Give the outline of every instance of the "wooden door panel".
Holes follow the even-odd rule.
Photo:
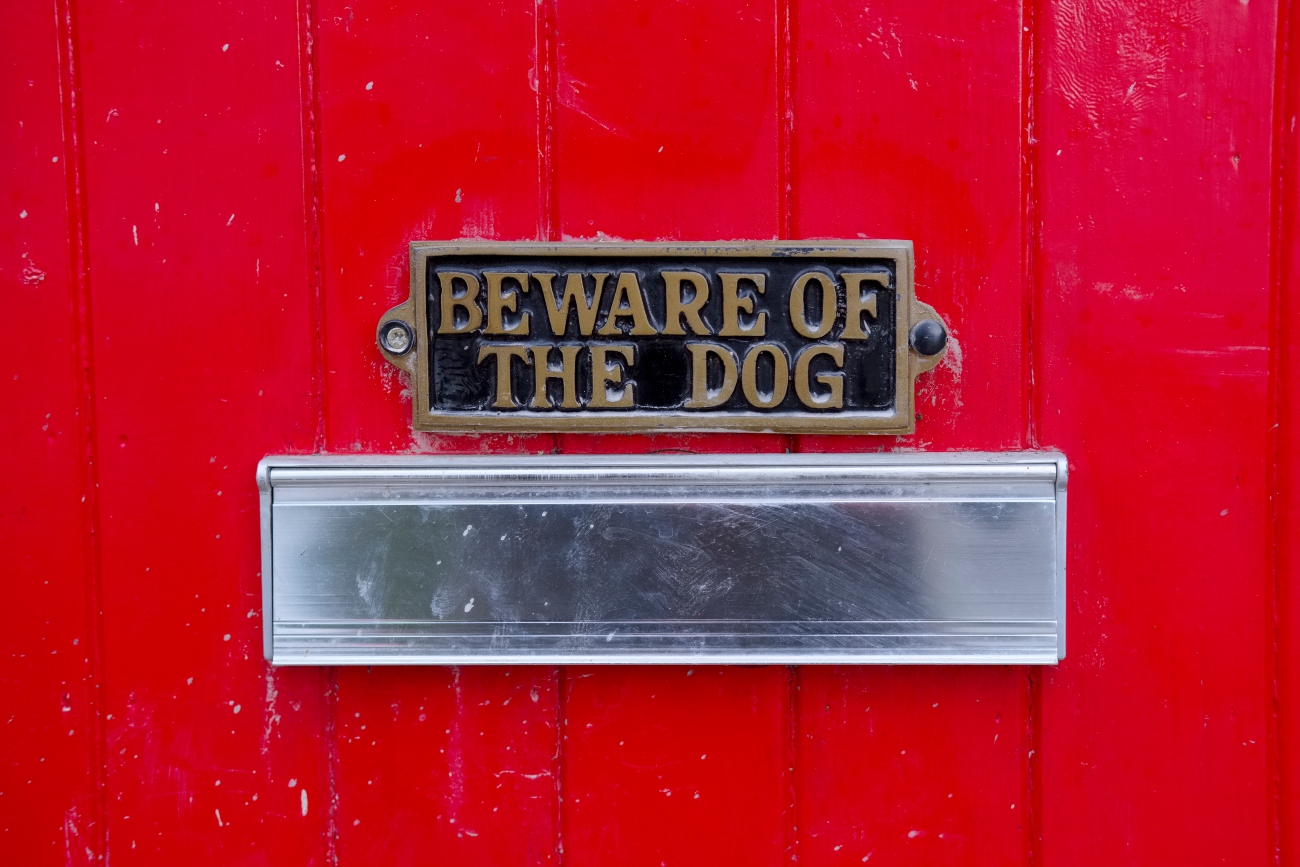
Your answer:
[[[918,381],[916,436],[904,438],[800,436],[796,447],[803,452],[905,448],[996,450],[1029,446],[1025,346],[1028,294],[1023,277],[1025,191],[1022,182],[1021,15],[1013,4],[890,3],[867,6],[845,3],[796,4],[791,24],[791,214],[795,237],[902,237],[916,242],[916,295],[940,311],[951,328],[951,350],[943,365]],[[879,858],[892,863],[1008,864],[1020,861],[1028,837],[1024,794],[1031,719],[1028,672],[1018,668],[897,670],[862,667],[804,667],[798,671],[795,778],[800,861],[815,864],[850,864]]]
[[[579,865],[617,863],[638,865],[743,863],[748,864],[784,864],[792,845],[789,808],[788,677],[780,667],[637,667],[569,667],[565,674],[562,831],[565,863]]]
[[[68,70],[64,35],[48,3],[19,2],[6,8],[6,26],[0,34],[0,103],[6,110],[0,133],[0,164],[5,174],[3,215],[0,219],[0,298],[4,299],[4,323],[0,328],[0,453],[5,456],[0,481],[0,550],[4,555],[6,600],[11,612],[0,635],[0,852],[23,853],[26,864],[93,863],[102,853],[103,832],[99,784],[103,757],[97,692],[94,553],[89,534],[94,514],[85,360],[84,301],[80,251],[74,260],[67,230],[80,222],[73,148],[65,148],[60,95]]]
[[[1270,442],[1276,456],[1271,491],[1273,498],[1272,526],[1276,557],[1276,703],[1278,834],[1276,842],[1282,864],[1292,867],[1300,862],[1300,715],[1300,645],[1296,629],[1300,626],[1300,552],[1300,468],[1296,456],[1299,401],[1295,397],[1300,377],[1300,221],[1294,205],[1299,202],[1300,132],[1291,121],[1300,111],[1300,64],[1296,63],[1295,39],[1289,35],[1285,53],[1279,60],[1280,79],[1274,82],[1280,113],[1274,117],[1274,129],[1281,131],[1275,140],[1279,150],[1273,157],[1281,173],[1280,183],[1274,187],[1274,213],[1279,217],[1275,242],[1277,272],[1272,286],[1274,375],[1271,391],[1275,407]],[[1300,34],[1300,5],[1291,4],[1278,24],[1279,33]]]
[[[544,206],[538,170],[538,97],[533,88],[536,17],[531,3],[453,4],[437,8],[416,1],[391,4],[326,2],[319,10],[318,57],[319,110],[316,164],[319,175],[319,267],[323,300],[327,399],[327,448],[334,452],[435,450],[450,451],[550,451],[552,437],[453,437],[412,434],[410,400],[398,371],[377,353],[374,334],[384,311],[409,297],[409,242],[428,239],[539,240]]]
[[[1109,860],[1260,863],[1271,856],[1268,723],[1272,710],[1267,475],[1272,145],[1273,10],[1262,6],[1184,4],[1124,11],[1097,4],[1050,3],[1040,46],[1046,67],[1038,123],[1042,221],[1035,328],[1036,413],[1044,442],[1062,448],[1071,460],[1070,654],[1061,667],[1043,671],[1042,857],[1061,864]]]
[[[320,274],[323,300],[327,405],[324,448],[334,452],[446,451],[523,453],[553,450],[553,436],[440,436],[412,434],[409,387],[375,350],[375,330],[382,313],[409,295],[408,243],[431,238],[540,239],[545,208],[537,159],[536,16],[533,4],[323,3],[318,20]],[[344,669],[334,671],[332,739],[340,862],[543,864],[556,861],[558,707],[555,671],[536,667]]]
[[[562,237],[705,240],[776,237],[780,202],[778,186],[776,4],[735,2],[668,4],[639,0],[617,4],[571,0],[557,0],[555,16],[557,61],[554,88],[554,182]]]
[[[329,780],[323,749],[326,675],[322,670],[269,670],[262,658],[258,499],[251,469],[267,451],[312,450],[320,408],[312,393],[313,336],[304,214],[295,7],[285,2],[245,7],[136,2],[76,7],[84,144],[102,564],[108,838],[114,864],[173,864],[180,861],[325,863]]]
[[[560,0],[555,9],[556,43],[552,170],[560,237],[685,240],[777,237],[779,230],[776,4],[614,4]],[[789,845],[786,756],[789,673],[781,668],[646,669],[569,668],[564,681],[563,805],[562,826],[567,863],[712,864],[736,859],[755,864],[774,864],[785,858]],[[640,453],[657,451],[744,452],[783,451],[788,439],[773,435],[719,435],[596,436],[564,434],[557,438],[564,452]]]
[[[1022,673],[1015,669],[881,667],[867,670],[840,665],[830,669],[801,668],[796,712],[795,797],[800,862],[818,864],[860,864],[878,859],[915,864],[1005,864],[1023,861],[1028,817],[1024,783],[1028,688]]]

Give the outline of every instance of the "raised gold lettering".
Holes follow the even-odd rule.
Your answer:
[[[700,311],[709,298],[709,287],[706,277],[697,271],[661,271],[665,283],[666,319],[663,334],[674,335],[685,335],[680,319],[684,316],[693,333],[697,335],[707,335],[711,334],[700,316]],[[686,282],[692,286],[692,297],[688,300],[683,299],[683,286]]]
[[[567,329],[570,307],[576,312],[580,335],[588,337],[593,334],[603,292],[609,273],[593,272],[594,290],[592,298],[588,302],[582,272],[569,272],[566,277],[565,287],[562,298],[557,301],[553,288],[553,280],[556,275],[548,273],[536,273],[532,275],[540,283],[546,302],[546,308],[552,334],[557,337],[563,337]]]
[[[722,336],[745,337],[760,337],[765,336],[767,312],[759,312],[752,322],[742,325],[739,319],[739,312],[754,314],[755,298],[750,295],[740,295],[740,280],[747,280],[753,283],[756,292],[760,295],[765,293],[765,275],[760,273],[753,274],[725,273],[718,273],[722,284],[722,328],[718,333]]]
[[[497,409],[517,409],[512,393],[511,358],[517,358],[528,364],[527,348],[518,344],[486,344],[480,347],[476,362],[481,364],[490,357],[496,359],[496,392],[493,407]]]
[[[741,372],[741,381],[744,394],[749,403],[757,408],[768,409],[779,405],[785,397],[788,390],[790,374],[789,359],[785,352],[780,346],[770,343],[756,344],[746,353]],[[764,354],[769,354],[773,360],[773,388],[771,393],[764,395],[758,390],[757,375],[757,365],[759,357]]]
[[[630,407],[634,406],[634,393],[635,383],[624,381],[626,367],[634,363],[634,347],[630,344],[594,344],[590,347],[592,371],[592,394],[587,407],[601,409]],[[623,386],[615,392],[609,386]]]
[[[477,330],[482,324],[483,315],[477,301],[481,286],[477,276],[471,273],[455,271],[440,271],[438,275],[441,288],[441,316],[438,333],[447,334],[471,332]],[[465,293],[461,295],[454,295],[454,283],[457,279],[463,281],[466,287]],[[466,323],[462,326],[457,326],[455,313],[459,309],[466,313]]]
[[[834,324],[836,316],[836,289],[832,278],[825,274],[815,271],[809,271],[799,277],[792,288],[789,298],[789,310],[792,325],[799,334],[810,339],[818,339],[829,333]],[[814,326],[805,319],[805,295],[808,284],[817,281],[821,294],[821,310],[819,322]]]
[[[527,273],[518,272],[503,272],[485,271],[487,320],[485,333],[516,336],[526,336],[529,332],[529,313],[522,313],[514,325],[504,326],[504,311],[517,311],[519,292],[527,293],[530,287]],[[520,286],[519,291],[504,288],[505,280],[513,280]]]
[[[691,394],[683,406],[687,409],[702,409],[719,406],[727,401],[734,391],[737,383],[737,358],[734,352],[724,345],[708,343],[690,343],[685,346],[691,352],[692,383]],[[717,389],[710,388],[708,384],[708,367],[707,362],[710,355],[718,358],[722,366],[722,381]]]
[[[873,320],[877,318],[877,292],[872,290],[863,295],[863,281],[875,281],[885,290],[888,286],[889,274],[881,272],[846,272],[841,275],[846,285],[846,322],[840,339],[851,339],[864,340],[868,338],[870,326],[864,328],[862,320],[864,314],[869,315]]]
[[[576,409],[580,406],[577,395],[576,377],[577,367],[576,360],[582,345],[560,345],[561,365],[558,369],[550,367],[549,361],[551,346],[530,346],[533,357],[534,383],[534,397],[530,407],[537,409],[552,409],[547,392],[547,385],[550,379],[559,379],[562,383],[561,407],[565,409]]]
[[[598,332],[603,336],[615,336],[623,334],[618,325],[619,318],[631,318],[633,326],[629,333],[633,335],[650,335],[657,334],[648,317],[643,293],[635,273],[626,271],[620,273],[611,301],[609,313],[606,322]]]
[[[820,356],[828,356],[834,363],[837,370],[842,369],[844,361],[844,347],[842,343],[808,345],[797,354],[795,360],[794,387],[799,400],[809,409],[841,409],[843,405],[844,372],[816,374],[816,380],[829,389],[829,395],[821,396],[812,394],[809,372],[811,361]]]

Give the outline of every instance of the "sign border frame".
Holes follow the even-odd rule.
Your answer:
[[[420,241],[410,243],[410,294],[407,301],[388,310],[377,324],[377,344],[385,359],[412,375],[414,388],[412,426],[415,431],[454,433],[477,432],[535,433],[562,432],[627,433],[686,432],[752,432],[794,434],[866,434],[905,435],[915,432],[914,395],[916,376],[937,366],[948,349],[926,358],[912,350],[908,337],[912,325],[924,319],[944,320],[915,297],[913,245],[911,241],[869,240],[731,242],[727,243]],[[423,351],[427,343],[427,266],[430,259],[450,255],[518,255],[566,257],[632,257],[669,256],[703,258],[835,256],[894,260],[896,294],[895,407],[890,411],[864,410],[829,415],[813,411],[778,414],[731,412],[695,413],[678,410],[638,410],[602,413],[578,412],[435,412],[430,405],[430,378]],[[407,323],[415,335],[415,346],[400,356],[388,351],[378,333],[384,324],[395,320]]]

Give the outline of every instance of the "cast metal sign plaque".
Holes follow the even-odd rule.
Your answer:
[[[419,243],[411,244],[411,297],[381,318],[376,337],[386,359],[413,375],[415,430],[573,431],[738,430],[801,433],[909,433],[914,429],[913,390],[915,377],[937,365],[946,350],[947,332],[937,314],[914,295],[912,245],[896,240],[717,245],[616,243],[589,244]]]
[[[1057,453],[867,455],[443,457],[271,457],[260,464],[265,654],[275,664],[410,664],[624,662],[873,663],[1053,664],[1065,654],[1065,460]]]

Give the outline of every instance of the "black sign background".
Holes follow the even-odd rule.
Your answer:
[[[570,412],[626,413],[637,410],[680,410],[691,392],[689,343],[706,342],[728,345],[741,359],[754,344],[779,344],[791,360],[804,346],[841,341],[845,351],[843,408],[811,411],[831,415],[854,411],[894,409],[896,377],[896,312],[899,301],[894,259],[829,256],[708,257],[659,255],[628,257],[451,255],[429,257],[425,280],[427,321],[425,331],[431,408],[435,412],[500,412],[541,415]],[[677,336],[584,336],[578,332],[577,317],[570,311],[565,336],[553,336],[545,307],[546,297],[535,280],[525,294],[510,280],[506,291],[513,290],[518,313],[529,313],[530,334],[515,336],[485,335],[480,329],[462,334],[439,334],[442,285],[436,274],[443,270],[475,273],[484,286],[483,271],[556,273],[555,292],[561,295],[568,272],[608,273],[595,330],[605,325],[619,272],[635,272],[647,303],[647,312],[657,332],[665,327],[666,289],[661,270],[688,270],[703,274],[709,282],[709,298],[700,314],[713,334]],[[515,362],[512,379],[518,410],[494,410],[495,362],[478,363],[479,351],[483,344],[520,343],[537,345],[618,343],[635,345],[635,359],[626,378],[635,384],[633,407],[622,409],[532,409],[521,396],[532,396],[534,385],[532,367]],[[835,277],[837,308],[835,325],[821,341],[799,336],[790,322],[789,293],[797,278],[812,269]],[[757,296],[750,283],[742,283],[756,299],[755,312],[767,311],[766,332],[762,337],[720,337],[722,295],[719,272],[766,274],[766,293]],[[845,323],[843,271],[884,270],[890,274],[890,291],[877,290],[877,318],[866,317],[869,339],[838,341]],[[694,415],[740,412],[771,415],[809,412],[790,388],[781,404],[769,409],[753,407],[737,387],[730,399],[717,407],[689,410]],[[578,355],[577,383],[579,395],[590,395],[592,378],[589,353]],[[766,356],[758,364],[757,379],[760,391],[772,391],[773,363]],[[821,320],[820,291],[808,291],[805,298],[806,318],[813,323]],[[825,355],[812,363],[812,376],[836,369]],[[550,382],[552,402],[558,405],[560,382]],[[590,299],[595,280],[587,276],[584,283]],[[619,322],[624,333],[632,327],[626,316]],[[720,379],[720,365],[709,377],[712,384]]]

